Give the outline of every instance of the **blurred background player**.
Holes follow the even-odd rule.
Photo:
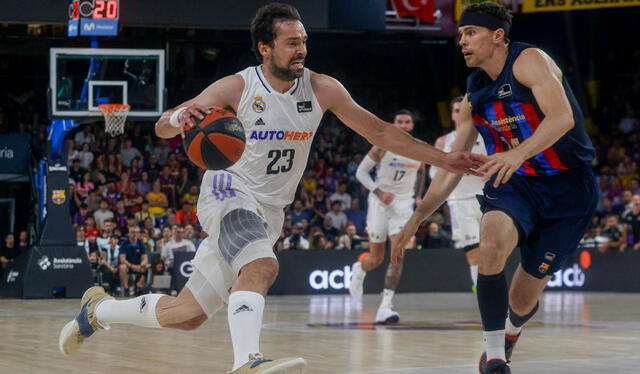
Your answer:
[[[209,236],[201,244],[192,263],[194,270],[189,280],[177,297],[151,293],[131,300],[113,300],[99,287],[92,287],[84,294],[80,315],[66,325],[60,333],[59,346],[64,355],[74,353],[83,341],[97,331],[118,322],[153,328],[169,327],[193,331],[227,303],[227,314],[234,355],[233,374],[282,373],[303,373],[307,362],[301,358],[266,360],[261,353],[259,343],[266,294],[278,274],[279,265],[272,249],[280,235],[284,219],[283,208],[294,200],[295,193],[307,163],[312,141],[325,111],[331,111],[344,123],[374,144],[382,145],[396,152],[461,173],[480,166],[486,158],[463,152],[444,153],[381,120],[355,103],[344,87],[336,80],[328,76],[315,73],[305,68],[307,34],[296,9],[288,4],[272,3],[260,8],[251,24],[251,31],[254,54],[262,63],[216,81],[194,98],[163,114],[156,124],[156,135],[162,138],[173,138],[195,124],[195,118],[202,119],[211,107],[218,106],[233,111],[244,125],[247,140],[245,152],[237,163],[225,170],[205,171],[196,213],[204,230]]]
[[[480,178],[472,175],[464,175],[447,200],[451,217],[452,235],[456,248],[464,250],[470,269],[471,278],[473,283],[472,289],[475,294],[478,272],[478,247],[480,239],[480,226],[482,214],[476,195],[481,195],[484,184]],[[455,130],[438,138],[434,147],[449,152],[457,134]],[[451,103],[451,119],[457,129],[461,103],[464,97],[460,96],[453,99]],[[486,154],[484,141],[479,134],[471,152],[481,154]],[[429,172],[430,177],[433,181],[438,169],[436,166],[431,166]]]
[[[417,196],[422,196],[425,180],[425,165],[419,162],[382,149],[374,145],[357,167],[356,176],[359,182],[370,191],[368,200],[369,204],[367,216],[367,230],[369,234],[369,244],[370,252],[361,257],[352,267],[352,277],[349,290],[352,297],[359,298],[363,296],[363,284],[366,273],[378,267],[383,261],[388,236],[393,246],[396,239],[396,234],[402,230],[406,221],[413,211],[414,203],[414,190]],[[381,303],[376,314],[375,323],[395,323],[399,321],[399,314],[393,310],[392,299],[402,274],[403,264],[401,260],[398,264],[389,264],[387,268]],[[394,117],[394,126],[410,134],[414,127],[414,121],[411,112],[407,110],[399,110]],[[376,181],[372,179],[370,173],[377,166]],[[410,249],[415,245],[415,238],[408,245]]]

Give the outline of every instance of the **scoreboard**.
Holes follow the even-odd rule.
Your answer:
[[[119,0],[72,0],[69,5],[68,36],[116,36],[118,32],[118,22],[120,10],[119,5]]]

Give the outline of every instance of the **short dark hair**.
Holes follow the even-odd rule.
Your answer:
[[[407,109],[401,109],[397,111],[396,111],[393,118],[395,119],[396,116],[401,115],[408,115],[411,117],[412,121],[414,121],[414,117],[411,111]]]
[[[252,43],[252,49],[258,61],[262,62],[262,56],[258,48],[258,43],[261,42],[273,47],[273,43],[277,36],[277,32],[276,23],[285,20],[292,20],[301,21],[300,15],[296,8],[288,4],[280,3],[270,3],[258,9],[257,13],[252,21],[250,26]]]
[[[463,10],[463,13],[470,12],[486,13],[494,16],[503,21],[508,23],[511,28],[512,24],[513,17],[509,9],[506,8],[500,4],[492,2],[483,2],[481,3],[471,4]],[[509,30],[505,30],[505,43],[509,43],[509,39],[507,34]]]
[[[456,103],[462,102],[464,97],[461,95],[460,95],[456,97],[451,100],[450,105],[452,106]]]

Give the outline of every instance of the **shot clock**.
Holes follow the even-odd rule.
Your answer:
[[[118,31],[118,21],[120,13],[119,0],[72,0],[69,5],[68,36],[116,36]]]

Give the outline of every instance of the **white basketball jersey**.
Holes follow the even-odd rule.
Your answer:
[[[303,76],[297,79],[291,89],[284,93],[277,92],[269,85],[259,66],[248,68],[238,73],[244,79],[245,85],[238,107],[237,117],[244,126],[246,138],[246,147],[241,159],[227,170],[245,184],[253,193],[259,202],[271,205],[287,205],[293,201],[298,183],[305,169],[312,142],[323,115],[322,110],[313,91],[310,79],[310,71],[305,68]]]
[[[376,176],[376,182],[380,189],[385,192],[391,192],[395,194],[396,198],[411,198],[414,196],[417,173],[420,167],[421,163],[403,156],[398,155],[389,151],[385,151],[385,153],[379,164]]]
[[[482,194],[482,190],[484,186],[484,182],[479,177],[467,174],[464,174],[460,182],[450,195],[448,200],[456,200],[474,198],[478,194]],[[482,136],[478,135],[475,143],[471,151],[473,153],[486,155],[486,148]],[[451,152],[451,147],[456,138],[457,134],[455,130],[446,135],[443,151],[447,152]]]

